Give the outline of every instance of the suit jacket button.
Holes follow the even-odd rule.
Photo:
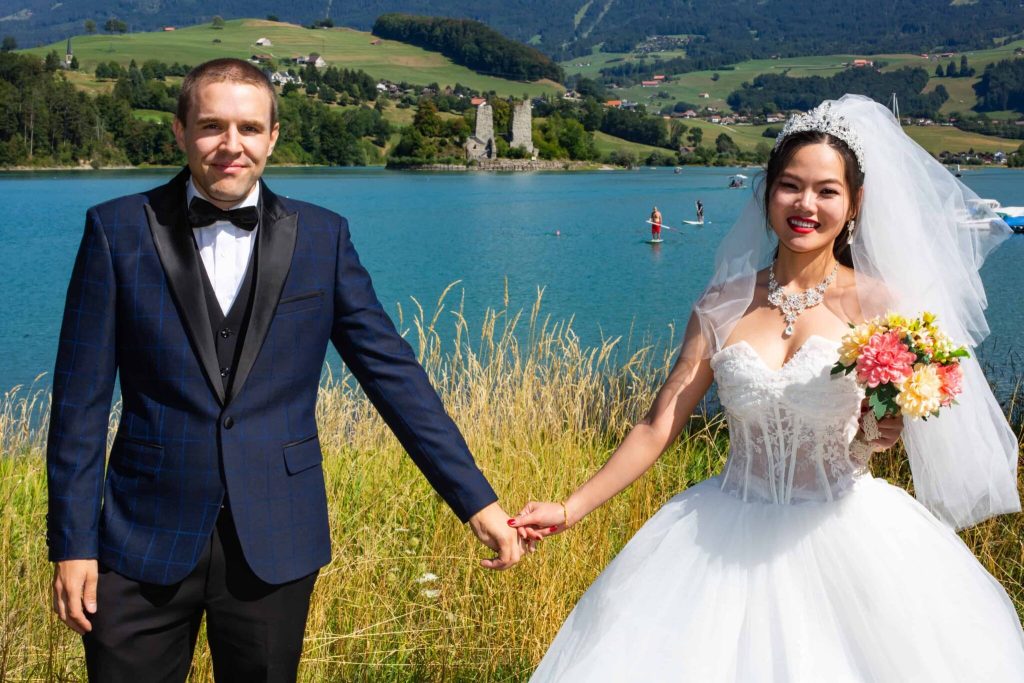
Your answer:
[[[223,424],[224,428],[230,430],[234,425],[234,420],[230,415],[224,418]]]
[[[230,372],[230,368],[221,368],[220,374],[222,378],[226,378],[229,376]]]
[[[225,339],[229,338],[230,337],[232,333],[230,329],[229,328],[225,328],[220,331],[220,336]]]

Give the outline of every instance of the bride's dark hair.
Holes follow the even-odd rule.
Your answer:
[[[863,186],[865,177],[853,152],[845,142],[838,138],[823,132],[815,131],[803,131],[790,134],[770,153],[763,180],[763,190],[762,207],[765,212],[766,228],[771,229],[767,222],[767,209],[778,178],[788,166],[797,151],[808,144],[826,144],[835,150],[843,160],[845,184],[852,203]],[[833,256],[843,265],[853,269],[853,264],[850,246],[848,242],[848,228],[845,224],[833,243]]]

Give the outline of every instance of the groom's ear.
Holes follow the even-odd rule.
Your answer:
[[[278,139],[280,130],[280,122],[275,122],[271,130],[270,135],[270,143],[267,155],[268,159],[272,155]]]
[[[176,141],[177,145],[182,152],[187,154],[184,137],[185,135],[185,126],[177,116],[175,116],[172,123],[172,128]]]

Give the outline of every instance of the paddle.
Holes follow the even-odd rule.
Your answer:
[[[660,224],[662,229],[670,230],[678,232],[682,232],[682,230],[678,228],[671,227],[664,224]],[[653,225],[653,221],[652,221],[648,219],[646,222]]]

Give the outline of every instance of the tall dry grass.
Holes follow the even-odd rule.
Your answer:
[[[486,554],[432,491],[349,376],[329,377],[321,389],[318,411],[334,543],[334,561],[322,570],[313,598],[300,679],[307,681],[525,681],[575,601],[642,523],[676,492],[719,471],[727,453],[727,437],[721,418],[694,417],[687,434],[642,479],[567,534],[548,541],[516,569],[495,575],[479,568],[476,561]],[[528,499],[560,499],[604,462],[616,443],[647,408],[670,366],[671,354],[625,339],[610,339],[593,349],[581,346],[569,322],[554,322],[541,314],[542,291],[528,314],[509,311],[507,296],[502,309],[488,312],[479,328],[472,330],[459,305],[450,307],[447,289],[430,314],[415,303],[408,334],[482,467],[510,513]],[[49,395],[31,388],[8,391],[0,408],[0,499],[4,512],[0,528],[0,680],[85,680],[79,639],[50,614],[50,568],[45,559],[45,475],[43,454]],[[995,519],[964,533],[966,542],[1009,591],[1019,611],[1024,606],[1023,515]],[[877,458],[875,473],[907,487],[910,477],[905,458],[899,452]],[[190,680],[213,680],[208,649],[201,637]]]

